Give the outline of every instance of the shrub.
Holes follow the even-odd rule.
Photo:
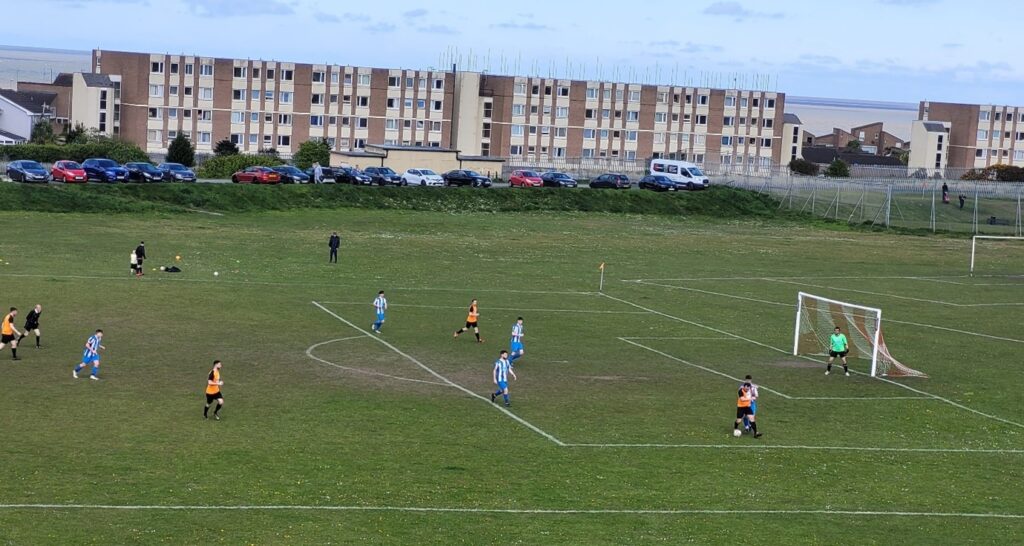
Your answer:
[[[169,145],[166,161],[170,163],[179,163],[187,167],[192,167],[195,162],[195,151],[190,141],[180,133]]]
[[[300,144],[297,151],[293,157],[293,164],[300,169],[308,169],[315,163],[319,163],[324,166],[330,165],[330,146],[324,141],[320,140],[316,141],[310,140]]]
[[[213,151],[216,156],[221,156],[238,155],[240,151],[237,145],[232,142],[228,139],[223,139],[215,144]]]
[[[284,163],[278,158],[266,155],[241,155],[215,156],[205,161],[199,168],[197,174],[201,178],[206,178],[223,179],[228,178],[234,173],[252,166],[275,166]]]
[[[836,178],[848,178],[850,175],[849,165],[842,160],[837,158],[829,165],[824,174],[829,177]]]
[[[789,167],[791,171],[797,174],[809,176],[817,176],[820,170],[818,165],[804,159],[798,158],[790,162]]]
[[[80,162],[90,158],[108,158],[123,163],[134,161],[149,161],[148,155],[136,145],[123,141],[104,138],[97,138],[90,142],[79,144],[58,145],[54,144],[25,144],[5,146],[0,146],[0,158],[7,160],[33,160],[42,163],[51,163],[61,160],[70,160]]]

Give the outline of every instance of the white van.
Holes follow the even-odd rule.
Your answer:
[[[664,159],[652,159],[650,166],[650,171],[652,175],[664,175],[676,183],[677,189],[685,189],[690,190],[705,189],[709,186],[710,180],[700,169],[697,165],[689,162]]]

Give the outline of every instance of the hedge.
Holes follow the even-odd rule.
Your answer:
[[[230,178],[232,174],[252,166],[274,166],[284,164],[282,160],[274,156],[266,155],[230,155],[228,156],[215,156],[204,161],[197,171],[197,175],[201,178],[216,179]]]
[[[0,158],[6,161],[23,160],[32,160],[42,163],[53,163],[60,160],[70,160],[80,162],[90,158],[108,158],[123,164],[129,162],[136,161],[149,162],[149,158],[145,151],[133,144],[117,140],[102,140],[81,144],[58,145],[54,144],[23,144],[0,146]]]

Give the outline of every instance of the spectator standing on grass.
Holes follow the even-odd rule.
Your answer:
[[[329,263],[337,263],[337,257],[338,249],[340,246],[340,238],[336,231],[332,233],[329,239],[329,247],[330,251],[329,258]]]
[[[136,247],[135,252],[137,259],[138,270],[137,273],[139,276],[144,275],[144,261],[147,257],[144,242],[140,242],[140,244]]]
[[[321,166],[317,161],[313,165],[314,183],[319,184],[323,183],[323,170]]]
[[[959,201],[959,208],[962,210],[964,208],[966,197],[962,194],[958,195]]]
[[[948,185],[945,181],[942,186],[942,200],[944,204],[948,204],[950,202],[949,197],[949,189]]]

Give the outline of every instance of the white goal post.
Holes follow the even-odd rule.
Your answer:
[[[972,237],[970,264],[969,272],[972,277],[975,269],[976,257],[976,252],[978,240],[1015,240],[1024,241],[1024,237],[1012,236],[996,236],[976,235]]]
[[[903,365],[890,354],[882,333],[882,313],[880,309],[830,299],[799,291],[794,333],[793,355],[829,355],[829,337],[836,326],[847,336],[849,357],[870,360],[870,376],[901,376],[928,377],[923,373]]]

